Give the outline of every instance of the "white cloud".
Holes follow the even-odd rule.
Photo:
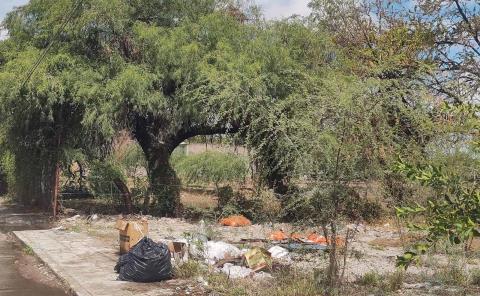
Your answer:
[[[296,14],[304,16],[308,15],[310,13],[310,9],[308,8],[308,4],[311,0],[258,0],[257,2],[262,8],[264,14],[267,19],[275,19],[288,17]]]
[[[8,31],[4,29],[0,29],[0,41],[2,40],[6,40],[4,39],[8,38]]]

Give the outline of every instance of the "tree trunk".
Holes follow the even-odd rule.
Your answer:
[[[119,178],[115,178],[113,181],[118,189],[121,193],[123,198],[126,212],[126,214],[131,214],[133,208],[131,194],[128,188],[124,182]]]
[[[0,167],[0,196],[4,195],[8,193],[8,186],[6,174],[4,174]]]
[[[148,170],[150,185],[150,192],[153,196],[157,205],[156,208],[161,216],[174,216],[177,214],[180,204],[180,182],[174,170],[171,166],[169,160],[174,148],[170,147],[167,145],[161,145],[163,146],[158,146],[152,149],[146,154],[148,163]]]

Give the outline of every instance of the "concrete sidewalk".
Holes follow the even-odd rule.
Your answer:
[[[172,280],[164,282],[147,284],[116,281],[117,275],[113,270],[118,258],[118,251],[100,241],[83,234],[49,229],[51,230],[17,231],[13,233],[18,239],[31,248],[34,253],[70,288],[73,295],[84,296],[102,296],[106,295],[121,296],[133,295],[138,296],[197,294],[190,290],[185,281],[179,280]]]

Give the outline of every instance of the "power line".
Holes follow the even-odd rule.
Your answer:
[[[21,86],[21,89],[23,89],[42,61],[46,56],[48,52],[56,40],[57,40],[68,24],[72,19],[75,12],[80,5],[81,0],[77,0],[71,10],[66,19],[65,19],[57,33],[55,35],[52,41],[49,43],[28,73],[26,78],[23,82]]]

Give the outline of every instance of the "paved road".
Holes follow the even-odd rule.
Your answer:
[[[12,210],[0,206],[0,296],[66,296],[65,292],[59,289],[52,288],[26,279],[21,276],[17,269],[15,262],[17,253],[13,244],[8,241],[6,233],[12,230],[29,229],[41,227],[41,216],[34,214],[13,214]]]

